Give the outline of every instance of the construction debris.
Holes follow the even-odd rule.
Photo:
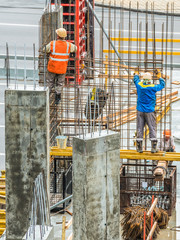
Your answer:
[[[124,216],[122,220],[121,219],[122,233],[122,237],[126,240],[130,240],[128,239],[135,240],[141,238],[143,238],[144,220],[144,214],[145,210],[147,213],[148,209],[148,208],[140,206],[133,206],[135,207],[130,207],[125,209]],[[157,226],[154,232],[153,237],[154,238],[156,238],[161,228],[166,228],[168,223],[169,219],[168,215],[166,211],[160,208],[155,207],[154,210],[154,221],[157,221]],[[148,236],[151,229],[151,217],[146,217],[146,237]]]

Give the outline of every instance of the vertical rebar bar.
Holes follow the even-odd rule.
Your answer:
[[[15,81],[15,89],[19,88],[18,87],[17,80],[17,54],[16,43],[15,46],[15,68],[14,66],[15,72],[15,77],[14,75]]]
[[[24,90],[26,90],[26,77],[27,79],[26,73],[27,75],[26,70],[26,44],[24,44]]]
[[[36,77],[35,76],[36,72],[36,68],[35,55],[35,42],[33,45],[33,67],[34,65],[33,72],[33,85],[34,91],[36,88]]]

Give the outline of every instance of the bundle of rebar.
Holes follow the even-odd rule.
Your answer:
[[[122,220],[121,221],[122,231],[122,235],[123,239],[127,240],[128,239],[134,240],[143,238],[144,224],[144,212],[148,212],[148,208],[146,208],[139,206],[133,206],[135,207],[130,207],[125,209],[124,216]],[[160,228],[166,228],[169,218],[167,212],[164,210],[156,207],[154,210],[153,219],[158,223],[153,235],[153,238],[156,238],[160,230]],[[147,237],[151,229],[151,217],[146,217],[146,237]]]

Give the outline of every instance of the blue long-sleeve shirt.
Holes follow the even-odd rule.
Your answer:
[[[137,97],[138,95],[137,102],[137,110],[143,112],[153,112],[155,111],[156,99],[156,92],[161,90],[165,87],[165,83],[164,79],[160,78],[159,80],[159,84],[156,85],[152,84],[146,84],[140,81],[139,77],[140,76],[136,75],[134,77],[134,82],[137,89]]]

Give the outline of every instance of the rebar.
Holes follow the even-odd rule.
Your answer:
[[[54,89],[50,95],[50,127],[51,147],[55,144],[55,138],[57,134],[56,128],[60,127],[64,135],[68,136],[69,141],[68,146],[72,146],[72,136],[81,136],[86,137],[88,132],[92,136],[97,131],[101,134],[102,129],[117,131],[120,133],[120,142],[121,148],[135,149],[133,136],[136,134],[136,103],[137,99],[135,87],[133,83],[133,72],[138,69],[141,79],[145,71],[151,72],[154,84],[159,83],[154,72],[157,67],[163,72],[168,83],[165,90],[157,93],[157,104],[156,109],[158,122],[157,127],[157,139],[162,140],[162,131],[171,127],[171,109],[168,105],[179,100],[172,87],[173,57],[173,50],[174,46],[171,39],[174,37],[172,24],[174,20],[168,13],[173,13],[173,6],[160,21],[155,12],[155,5],[146,3],[146,10],[141,14],[139,4],[137,1],[136,21],[134,21],[133,10],[130,3],[128,10],[124,10],[123,0],[120,4],[120,12],[117,1],[114,0],[110,1],[108,6],[100,6],[93,9],[90,1],[86,0],[87,22],[85,34],[87,40],[84,51],[87,53],[83,60],[74,55],[70,59],[68,66],[66,81],[63,89],[61,102],[57,107],[54,103]],[[47,11],[40,22],[40,38],[43,38],[39,46],[44,46],[54,38],[53,33],[58,25],[56,21],[52,19],[52,12]],[[45,73],[48,56],[41,52],[42,47],[40,47],[40,54],[39,69],[43,68],[44,85],[46,81]],[[144,138],[145,144],[145,149],[150,149],[148,137],[149,129],[146,127]],[[106,97],[100,99],[97,93],[92,101],[93,92],[101,89]],[[73,41],[70,27],[67,23],[68,41]],[[65,19],[70,22],[72,19],[73,11],[71,6],[68,11],[69,16]],[[166,33],[169,31],[167,21],[171,22],[171,35]],[[44,29],[50,33],[45,38]],[[92,24],[94,22],[94,28],[101,31],[93,31]],[[170,53],[167,45],[170,41]],[[164,24],[166,24],[166,30],[164,35]],[[73,63],[79,61],[78,65]],[[78,82],[80,78],[83,82]],[[170,60],[167,58],[170,54]],[[106,2],[102,0],[102,4]],[[145,21],[141,20],[145,17]],[[162,29],[158,28],[162,25]],[[46,61],[42,60],[46,57]],[[94,38],[95,42],[93,47]]]

